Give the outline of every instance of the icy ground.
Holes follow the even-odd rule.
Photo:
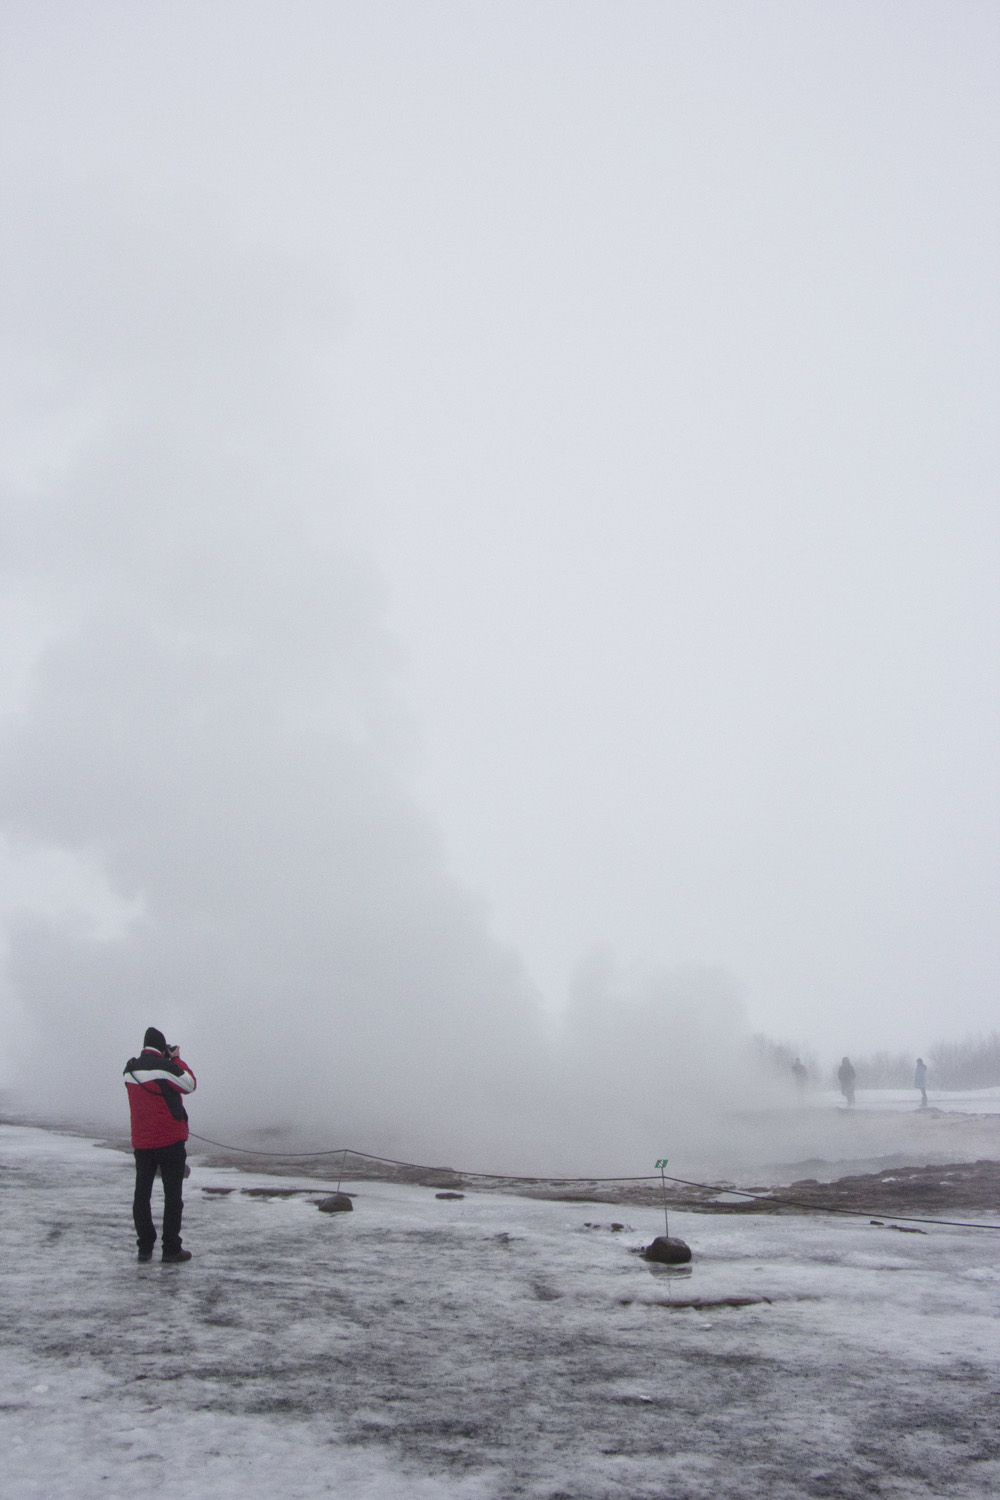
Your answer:
[[[847,1108],[842,1097],[833,1093],[808,1093],[789,1108],[762,1107],[730,1118],[724,1133],[722,1154],[696,1162],[697,1169],[680,1173],[706,1180],[730,1176],[773,1184],[809,1176],[824,1180],[893,1165],[1000,1160],[1000,1089],[948,1095],[930,1093],[928,1108],[920,1108],[918,1092],[901,1090],[858,1091],[856,1108]],[[671,1161],[683,1154],[676,1142]]]
[[[947,1091],[930,1088],[928,1092],[928,1108],[946,1111],[950,1114],[1000,1114],[1000,1088],[958,1091]],[[866,1089],[857,1091],[858,1106],[862,1108],[908,1112],[918,1108],[919,1090],[910,1089]],[[809,1095],[809,1102],[819,1107],[843,1106],[844,1100],[837,1090],[827,1090]]]
[[[999,1391],[1000,1232],[932,1228],[920,1235],[833,1217],[671,1216],[671,1231],[688,1239],[696,1255],[690,1278],[669,1276],[629,1253],[663,1230],[657,1211],[629,1209],[624,1231],[609,1228],[624,1209],[483,1195],[442,1202],[430,1188],[345,1183],[356,1194],[353,1214],[319,1214],[315,1181],[258,1177],[195,1163],[185,1190],[185,1240],[196,1256],[186,1267],[137,1266],[130,1222],[131,1158],[39,1129],[0,1125],[2,1290],[1,1489],[8,1500],[162,1495],[184,1500],[297,1500],[320,1495],[369,1500],[605,1500],[797,1500],[804,1496],[988,1497],[1000,1493]],[[683,1300],[764,1297],[750,1306],[678,1307]],[[297,1186],[310,1191],[292,1198],[248,1196],[241,1188]]]

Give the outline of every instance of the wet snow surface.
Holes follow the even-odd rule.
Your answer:
[[[658,1212],[474,1194],[441,1201],[428,1188],[356,1183],[353,1214],[320,1214],[316,1181],[259,1177],[195,1163],[185,1190],[185,1241],[196,1257],[188,1266],[136,1265],[130,1220],[131,1158],[40,1129],[2,1126],[2,1490],[8,1498],[168,1495],[179,1500],[336,1496],[540,1500],[708,1500],[816,1496],[991,1496],[1000,1492],[999,1383],[1000,1233],[935,1228],[913,1235],[829,1216],[732,1217],[674,1214],[669,1227],[695,1250],[690,1277],[652,1268],[631,1252],[664,1228]],[[292,1197],[249,1196],[243,1187],[306,1187]],[[769,1298],[743,1306],[677,1306],[730,1297]]]

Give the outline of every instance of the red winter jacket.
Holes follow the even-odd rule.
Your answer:
[[[145,1047],[138,1058],[130,1059],[123,1072],[130,1106],[132,1145],[134,1149],[147,1149],[169,1146],[187,1140],[189,1132],[187,1115],[182,1102],[182,1095],[196,1090],[196,1079],[183,1060],[173,1059],[153,1047]]]

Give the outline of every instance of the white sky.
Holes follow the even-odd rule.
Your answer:
[[[408,774],[460,880],[488,905],[494,934],[519,952],[547,1007],[561,1006],[578,965],[607,950],[625,967],[706,965],[731,975],[754,1026],[836,1053],[887,1044],[922,1051],[937,1037],[996,1025],[998,966],[997,465],[998,11],[992,4],[628,4],[51,3],[8,0],[3,25],[3,163],[13,215],[15,390],[5,472],[20,495],[67,472],[136,386],[188,365],[205,448],[255,443],[255,475],[280,476],[287,446],[268,438],[275,389],[311,435],[297,478],[315,515],[336,490],[336,535],[372,560],[398,654],[386,666],[421,749]],[[115,502],[102,540],[55,563],[37,538],[6,572],[6,700],[22,702],[37,649],[118,552]],[[50,905],[76,899],[78,877],[51,865],[67,831],[13,828],[22,852],[6,868],[6,901]],[[312,362],[259,394],[250,374],[259,341],[223,303],[232,276],[265,325],[295,318]],[[68,394],[60,360],[85,362],[91,374]],[[200,536],[197,507],[175,523]],[[240,510],[211,502],[239,533]]]

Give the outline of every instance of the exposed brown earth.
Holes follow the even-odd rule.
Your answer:
[[[807,1178],[785,1187],[747,1186],[753,1197],[742,1197],[732,1183],[703,1184],[667,1182],[668,1206],[678,1210],[719,1214],[789,1213],[799,1211],[845,1210],[877,1216],[910,1215],[942,1216],[960,1212],[1000,1216],[1000,1161],[983,1159],[972,1163],[896,1167],[873,1173],[846,1176],[829,1183]],[[349,1156],[331,1172],[328,1162],[303,1163],[292,1159],[241,1157],[239,1165],[250,1172],[313,1176],[328,1182],[341,1176],[348,1181],[392,1181],[452,1192],[490,1191],[578,1204],[657,1206],[664,1201],[659,1180],[609,1182],[593,1179],[569,1183],[555,1179],[480,1176],[455,1172],[445,1168],[426,1169],[393,1165]],[[206,1159],[209,1165],[233,1165],[232,1159],[216,1155]]]
[[[1000,1162],[982,1159],[973,1163],[956,1163],[943,1166],[899,1167],[877,1173],[843,1177],[832,1183],[820,1183],[810,1179],[794,1183],[788,1190],[776,1190],[776,1196],[786,1196],[810,1207],[821,1205],[859,1210],[871,1208],[885,1214],[908,1212],[938,1215],[959,1211],[1000,1215]]]

